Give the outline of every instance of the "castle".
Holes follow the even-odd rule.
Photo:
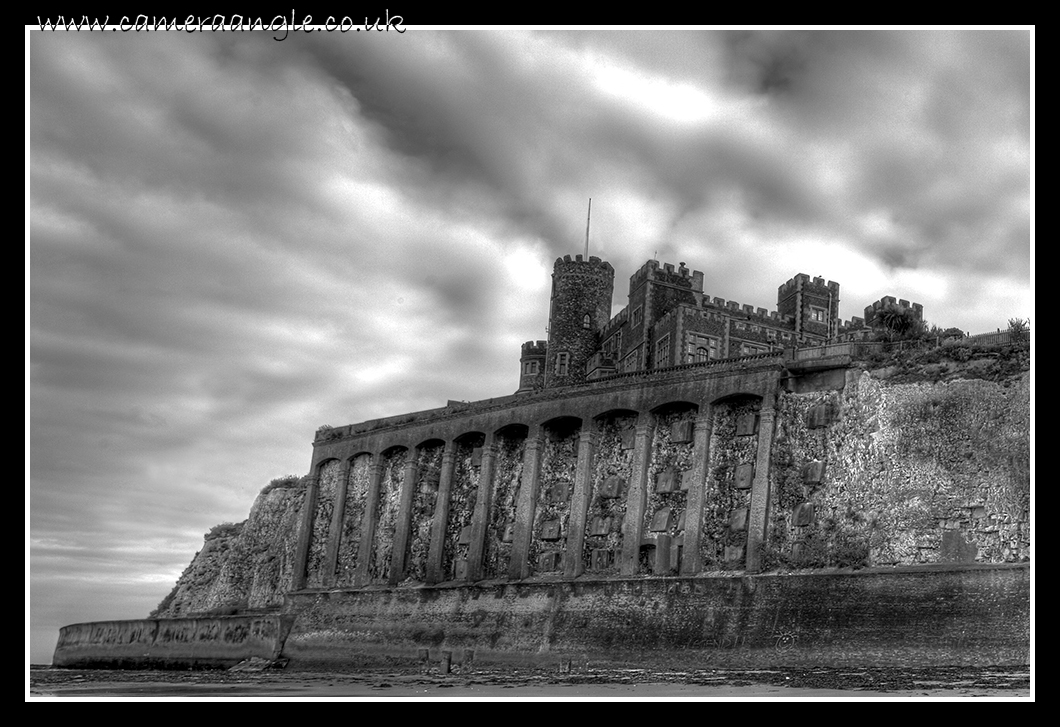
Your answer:
[[[912,310],[915,318],[923,321],[923,305],[888,296],[866,307],[864,319],[856,317],[844,322],[839,318],[840,284],[801,273],[779,287],[774,311],[705,294],[703,272],[689,270],[682,261],[677,268],[650,259],[629,280],[628,305],[611,318],[614,268],[597,257],[568,256],[555,260],[549,316],[549,341],[527,341],[522,347],[519,393],[589,381],[621,373],[663,369],[677,365],[777,351],[785,347],[822,345],[829,342],[864,339],[870,332],[875,313],[888,304]]]
[[[966,368],[935,367],[928,383],[896,381],[859,365],[876,312],[897,305],[922,321],[922,306],[888,297],[867,307],[865,319],[840,320],[838,283],[799,274],[779,287],[775,312],[706,295],[702,273],[650,260],[630,278],[627,307],[611,317],[614,269],[597,257],[555,260],[547,339],[522,346],[518,391],[508,396],[317,430],[308,476],[262,494],[241,534],[245,562],[194,574],[187,589],[153,620],[66,626],[56,650],[56,663],[227,663],[240,654],[283,656],[302,662],[434,658],[442,654],[505,662],[577,658],[639,663],[765,665],[821,663],[867,665],[1026,663],[1029,641],[1029,382],[1026,373],[1011,374],[991,358]],[[218,617],[208,611],[239,600],[247,613]]]

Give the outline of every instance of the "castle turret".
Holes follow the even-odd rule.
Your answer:
[[[580,254],[573,259],[568,255],[556,260],[554,267],[549,323],[549,335],[545,357],[544,386],[551,387],[583,382],[586,378],[586,365],[599,346],[599,332],[610,320],[615,269],[609,263],[594,256],[585,261]]]
[[[519,387],[516,393],[523,393],[542,388],[547,350],[547,343],[543,341],[526,341],[521,347]]]
[[[794,317],[795,335],[798,341],[811,343],[828,341],[837,336],[839,324],[839,283],[818,277],[812,279],[803,272],[778,287],[777,311],[780,316],[790,316]]]

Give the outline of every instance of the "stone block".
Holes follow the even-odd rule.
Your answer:
[[[472,449],[470,463],[472,467],[480,467],[482,462],[483,448],[481,447],[476,447]]]
[[[686,419],[675,422],[671,425],[670,438],[672,444],[678,444],[689,443],[693,441],[693,420]]]
[[[540,536],[542,540],[551,541],[556,541],[560,539],[561,533],[560,521],[556,520],[550,520],[542,523]]]
[[[748,436],[753,435],[758,431],[759,415],[756,413],[747,413],[738,418],[736,424],[736,436]]]
[[[562,553],[559,551],[548,551],[539,554],[538,563],[538,570],[542,572],[552,572],[560,570],[562,563]]]
[[[806,412],[805,421],[807,427],[813,429],[825,427],[832,423],[834,419],[834,409],[830,404],[824,403],[811,408]]]
[[[656,493],[671,493],[680,488],[677,483],[679,475],[673,468],[669,468],[657,474],[655,490]]]
[[[670,572],[672,549],[672,540],[670,536],[665,534],[659,534],[656,538],[654,553],[654,558],[652,562],[652,573],[656,575],[664,575]]]
[[[978,547],[973,543],[968,542],[964,534],[956,529],[943,532],[939,558],[940,562],[951,563],[975,563],[978,553]]]
[[[801,473],[804,484],[815,485],[822,482],[824,476],[825,462],[818,460],[813,460],[803,464]]]
[[[673,522],[673,516],[672,511],[669,507],[660,509],[653,515],[649,530],[657,533],[668,532],[672,526]]]
[[[597,571],[606,570],[611,567],[611,551],[607,549],[592,549],[590,559],[590,569]]]
[[[547,497],[548,502],[555,504],[565,502],[568,500],[570,492],[570,484],[566,482],[555,482],[548,488]]]
[[[690,489],[694,478],[694,470],[686,470],[678,473],[679,479],[679,491],[686,491]]]
[[[736,467],[734,473],[734,481],[736,489],[751,489],[754,477],[754,465],[751,463],[743,463]]]
[[[454,566],[454,574],[455,580],[466,580],[468,576],[468,561],[464,558],[460,558],[455,561]]]
[[[739,567],[743,565],[745,558],[745,549],[743,545],[726,545],[724,551],[724,559],[727,565]]]
[[[813,524],[815,517],[815,511],[813,503],[805,502],[796,506],[793,515],[793,525],[796,527],[805,527]]]
[[[729,524],[730,531],[745,531],[747,527],[747,521],[748,511],[746,507],[742,507],[734,510],[730,513]]]
[[[608,517],[602,517],[598,516],[593,518],[590,524],[590,536],[605,536],[609,534],[611,529],[612,518]]]
[[[501,542],[507,543],[511,543],[513,540],[515,523],[507,523],[504,528],[502,534]]]
[[[605,478],[601,484],[599,490],[599,497],[603,499],[615,499],[621,497],[625,484],[625,479],[617,475]]]
[[[676,530],[681,531],[685,530],[686,524],[686,510],[682,510],[677,517]]]
[[[458,538],[458,545],[465,546],[470,545],[472,536],[472,525],[461,527]]]
[[[635,448],[636,429],[633,426],[625,429],[621,430],[621,448],[625,450],[630,450]]]

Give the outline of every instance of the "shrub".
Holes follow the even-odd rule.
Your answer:
[[[226,522],[214,526],[204,536],[206,540],[225,537],[231,537],[239,535],[246,521],[239,523]]]
[[[297,487],[301,481],[301,477],[291,474],[274,479],[260,491],[259,495],[264,495],[276,489]]]

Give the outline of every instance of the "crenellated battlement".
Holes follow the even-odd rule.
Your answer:
[[[553,276],[588,276],[603,279],[614,279],[614,269],[610,263],[595,256],[590,256],[588,260],[583,259],[583,255],[579,254],[574,256],[568,255],[555,259]]]
[[[521,356],[525,358],[528,357],[545,357],[547,350],[547,342],[539,340],[537,341],[528,341],[522,344],[521,349]]]
[[[911,303],[907,300],[903,299],[897,299],[893,296],[885,296],[869,305],[865,307],[864,314],[864,321],[870,323],[875,317],[877,312],[886,307],[891,306],[897,307],[901,310],[911,310],[916,320],[923,321],[923,305],[915,302]]]
[[[649,260],[631,276],[629,289],[631,293],[648,280],[655,279],[665,282],[662,278],[666,276],[688,281],[691,285],[691,289],[697,292],[703,292],[704,275],[702,271],[688,269],[684,262],[680,262],[676,267],[671,263],[660,263],[656,260]]]
[[[800,273],[778,287],[778,301],[783,300],[801,288],[804,289],[812,285],[826,290],[836,296],[838,296],[840,288],[840,283],[830,280],[826,281],[823,277],[815,277],[811,279],[809,275]]]

